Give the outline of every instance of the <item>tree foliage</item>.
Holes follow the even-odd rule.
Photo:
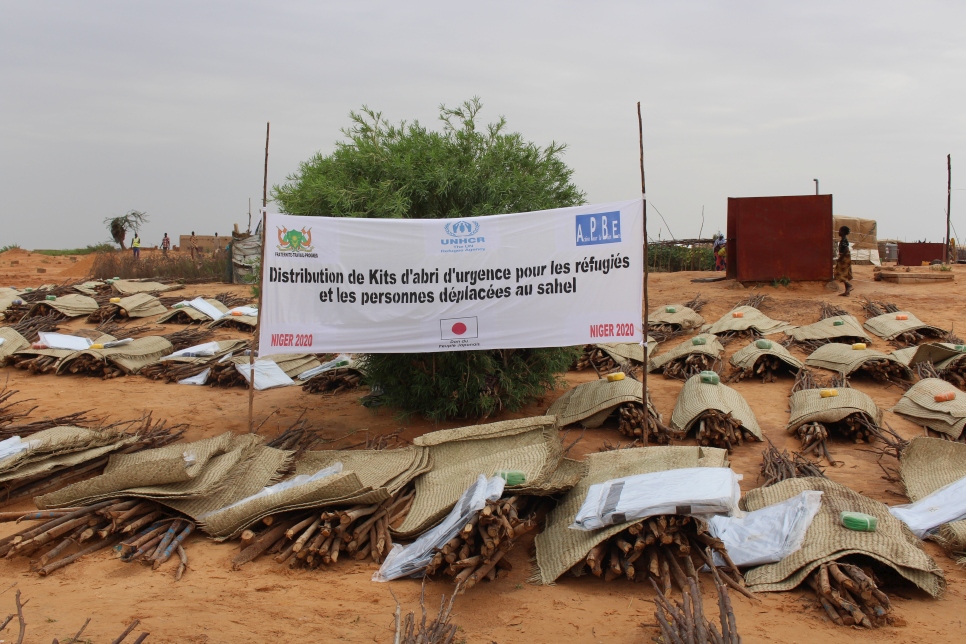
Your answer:
[[[289,177],[287,183],[273,188],[273,196],[282,211],[290,214],[340,217],[451,218],[521,212],[584,204],[584,193],[571,182],[572,170],[560,159],[567,146],[553,142],[544,148],[526,140],[518,133],[507,132],[505,118],[481,128],[476,123],[482,103],[475,97],[456,108],[439,107],[440,131],[433,131],[416,122],[394,125],[368,106],[350,114],[351,126],[342,131],[346,137],[330,155],[316,154]],[[366,356],[367,381],[382,386],[385,403],[404,412],[422,414],[431,419],[486,417],[505,409],[516,410],[556,385],[560,373],[565,372],[577,355],[572,348],[529,349],[416,354],[383,354]]]
[[[107,227],[113,240],[123,249],[125,249],[125,238],[128,231],[137,231],[142,226],[148,222],[148,217],[146,213],[140,211],[132,210],[122,216],[105,218],[104,223]]]

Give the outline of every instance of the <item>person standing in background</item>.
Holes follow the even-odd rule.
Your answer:
[[[851,230],[846,226],[842,226],[839,231],[840,240],[838,246],[838,256],[834,265],[834,279],[843,282],[845,290],[840,296],[848,296],[853,288],[851,281],[853,278],[851,266],[851,261],[850,246],[847,237]]]
[[[726,257],[725,253],[726,243],[723,234],[718,233],[715,238],[713,248],[713,253],[715,261],[715,271],[722,271],[726,270]]]
[[[164,235],[161,244],[161,248],[163,256],[167,257],[168,250],[170,249],[170,240],[166,232]]]
[[[141,240],[137,231],[136,230],[133,239],[131,245],[133,251],[133,255],[135,260],[139,259],[140,251]]]

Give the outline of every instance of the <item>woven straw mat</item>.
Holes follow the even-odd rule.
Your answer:
[[[73,285],[72,288],[81,294],[93,297],[97,295],[97,287],[101,286],[104,283],[100,281],[88,281],[88,282]]]
[[[27,314],[28,317],[33,316],[36,309],[42,305],[47,305],[69,318],[74,318],[89,315],[98,309],[98,303],[92,298],[84,295],[76,294],[68,294],[51,301],[43,300],[35,302],[30,308]]]
[[[635,402],[643,404],[643,387],[640,382],[629,378],[613,382],[609,382],[605,379],[584,383],[567,391],[550,406],[546,413],[547,416],[556,416],[558,427],[564,427],[580,421],[584,427],[593,428],[599,427],[617,406],[626,402]]]
[[[606,353],[619,364],[625,364],[629,362],[639,364],[643,364],[644,360],[644,354],[643,347],[638,343],[600,343],[595,345]]]
[[[737,391],[723,384],[702,384],[700,375],[696,375],[687,380],[678,397],[671,419],[671,430],[675,432],[678,438],[683,438],[703,413],[711,408],[726,413],[731,413],[733,417],[741,421],[742,427],[749,431],[759,440],[763,440],[763,434],[749,405]]]
[[[153,292],[163,292],[184,289],[183,285],[174,283],[170,284],[164,284],[153,281],[119,280],[112,283],[113,290],[122,296],[131,295],[138,293]]]
[[[938,370],[942,370],[954,361],[966,357],[966,353],[956,350],[956,345],[948,343],[927,343],[921,345],[897,350],[892,352],[893,357],[910,367],[922,362],[932,362]]]
[[[517,470],[524,473],[526,482],[521,486],[507,486],[506,490],[512,493],[547,494],[543,487],[550,483],[562,457],[562,449],[558,435],[555,416],[543,416],[476,425],[428,433],[415,439],[414,444],[429,449],[433,469],[415,479],[415,497],[407,517],[394,533],[403,538],[415,536],[430,528],[446,515],[462,494],[479,475],[492,476],[499,470]]]
[[[966,477],[966,444],[949,440],[926,437],[918,437],[913,439],[907,448],[903,451],[900,464],[900,474],[908,496],[913,503],[945,486]],[[952,552],[963,553],[966,549],[966,520],[948,523],[941,526],[937,541]]]
[[[121,299],[117,306],[126,311],[129,318],[138,318],[164,314],[168,311],[161,303],[157,297],[144,293],[139,293]]]
[[[8,357],[14,353],[30,347],[30,343],[19,333],[11,327],[0,327],[0,337],[3,341],[0,345],[0,366],[4,365]]]
[[[730,360],[731,364],[737,368],[746,370],[753,369],[759,358],[765,355],[775,356],[796,370],[805,367],[802,362],[790,354],[786,348],[776,342],[771,342],[771,348],[767,349],[762,349],[757,346],[756,341],[752,341],[746,346],[733,354]]]
[[[946,583],[941,569],[923,550],[919,541],[901,522],[890,514],[887,506],[821,476],[785,480],[775,485],[750,491],[742,501],[743,510],[754,511],[790,499],[807,490],[823,491],[821,508],[808,529],[802,548],[779,562],[755,567],[745,572],[745,578],[750,590],[757,592],[787,591],[799,585],[819,565],[847,555],[858,554],[873,558],[892,568],[903,577],[934,597],[939,597],[945,591]],[[840,514],[843,510],[861,512],[877,517],[876,532],[862,532],[850,530],[841,525]]]
[[[251,327],[253,328],[257,326],[257,316],[225,316],[208,324],[208,328],[216,328],[222,326],[236,326]]]
[[[790,417],[786,430],[791,433],[804,424],[812,422],[829,423],[837,422],[852,414],[861,412],[878,425],[882,420],[882,412],[871,398],[861,391],[850,388],[837,388],[838,396],[822,398],[820,389],[801,390],[792,394],[789,399]]]
[[[944,380],[933,378],[927,378],[916,383],[903,395],[892,411],[930,429],[950,435],[954,439],[958,439],[966,423],[966,394]],[[943,394],[953,392],[957,395],[953,401],[935,402],[936,394]]]
[[[201,520],[204,530],[216,537],[229,539],[265,516],[283,511],[360,503],[372,504],[388,499],[416,476],[430,469],[429,451],[420,447],[407,447],[399,450],[354,450],[307,452],[296,465],[295,475],[311,475],[338,462],[343,464],[342,473],[252,500],[248,502],[205,517]],[[226,503],[216,507],[225,507],[232,503]]]
[[[649,312],[648,319],[648,325],[657,325],[661,324],[670,325],[674,325],[684,330],[694,329],[699,327],[705,323],[704,318],[692,309],[679,304],[673,304],[660,307],[656,310]],[[677,310],[673,313],[668,313],[665,309],[669,306]]]
[[[124,447],[135,441],[135,437],[127,437],[104,446],[39,458],[26,463],[14,470],[0,474],[0,483],[12,480],[25,480],[52,470],[60,468],[71,467],[92,461],[107,455]]]
[[[170,310],[157,320],[158,323],[186,323],[211,321],[211,318],[206,314],[190,306],[183,307]],[[221,302],[212,298],[205,298],[205,302],[214,307],[222,313],[228,313],[228,308]]]
[[[716,334],[730,332],[747,330],[753,328],[763,335],[769,335],[781,332],[786,332],[794,328],[790,323],[771,319],[759,310],[749,306],[738,306],[711,325],[706,325],[701,329],[702,333]],[[732,314],[738,312],[743,313],[742,317],[736,318]]]
[[[32,446],[26,450],[0,460],[0,472],[7,478],[13,478],[5,475],[13,472],[13,477],[20,477],[20,469],[28,464],[48,459],[56,455],[76,452],[121,442],[128,443],[132,440],[126,440],[122,432],[110,430],[106,431],[70,426],[57,426],[33,434],[26,438]]]
[[[83,355],[92,356],[106,363],[111,364],[120,368],[129,374],[136,374],[143,367],[173,352],[173,346],[170,341],[160,336],[147,336],[134,339],[131,343],[117,347],[100,349],[89,349],[71,354],[68,358],[63,359],[57,367],[57,374],[69,372],[72,361]]]
[[[871,338],[867,335],[860,322],[853,316],[848,315],[828,318],[815,323],[790,329],[784,333],[799,342],[813,340],[832,340],[843,337],[858,338],[871,343]],[[841,321],[845,324],[836,326],[835,321]]]
[[[865,362],[873,360],[887,360],[903,366],[910,378],[912,375],[907,366],[902,364],[895,356],[870,349],[855,350],[849,345],[837,343],[829,343],[818,348],[806,359],[805,364],[809,366],[818,367],[841,373],[849,374],[860,368]]]
[[[716,359],[720,359],[724,353],[724,348],[717,337],[712,334],[704,333],[694,337],[706,339],[706,343],[696,345],[692,343],[693,338],[686,340],[664,353],[650,360],[648,366],[649,372],[663,368],[666,364],[676,359],[692,354],[705,354],[711,356]]]
[[[574,530],[570,527],[591,485],[622,477],[683,468],[728,466],[727,451],[717,448],[682,446],[663,446],[626,449],[590,454],[586,457],[587,473],[562,499],[548,515],[544,530],[535,537],[536,563],[530,582],[550,585],[588,554],[593,547],[628,527],[631,523],[613,526],[593,531]]]
[[[871,318],[865,322],[865,328],[883,339],[890,340],[904,332],[926,329],[940,335],[945,334],[945,330],[924,323],[913,314],[907,311],[901,311],[894,313],[888,313]],[[895,317],[901,314],[907,316],[907,320],[899,320]]]
[[[292,379],[297,378],[299,374],[322,365],[315,355],[309,354],[275,354],[257,358],[258,361],[266,360],[274,362]],[[249,356],[238,356],[231,359],[230,362],[236,365],[248,365],[250,361]]]

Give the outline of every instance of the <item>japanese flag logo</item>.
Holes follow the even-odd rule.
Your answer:
[[[440,320],[441,340],[455,340],[478,337],[478,326],[477,317],[464,317],[462,318],[452,318]]]

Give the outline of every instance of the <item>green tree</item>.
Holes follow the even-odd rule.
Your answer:
[[[415,122],[392,125],[379,113],[364,106],[360,112],[350,112],[351,126],[343,131],[345,138],[330,155],[317,154],[289,176],[286,184],[273,187],[273,196],[283,212],[298,215],[342,217],[451,218],[531,211],[583,204],[585,195],[571,180],[573,171],[560,159],[567,146],[552,141],[546,148],[525,140],[519,133],[507,132],[505,118],[479,129],[476,118],[483,104],[475,97],[456,108],[439,107],[442,128],[435,132]],[[551,389],[576,356],[573,348],[543,348],[434,354],[383,354],[366,356],[367,381],[383,386],[385,403],[407,413],[420,413],[431,419],[485,417],[504,409],[515,410]]]

